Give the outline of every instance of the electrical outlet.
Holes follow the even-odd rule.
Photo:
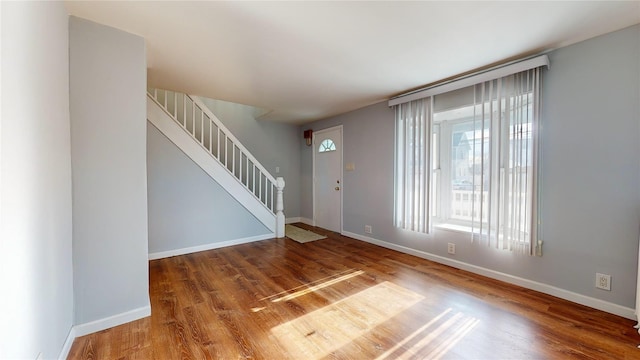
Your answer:
[[[365,233],[370,234],[372,234],[372,226],[368,225],[365,225],[364,228]]]
[[[452,243],[448,243],[448,247],[447,250],[449,254],[455,254],[455,244]]]
[[[597,288],[609,291],[611,290],[611,276],[606,274],[596,273],[596,288]]]

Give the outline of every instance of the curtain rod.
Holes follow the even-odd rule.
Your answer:
[[[423,88],[411,91],[391,98],[388,103],[389,107],[454,90],[491,80],[534,68],[544,66],[549,67],[550,63],[547,54],[544,55],[537,55],[530,57],[513,61],[487,69],[439,83]]]

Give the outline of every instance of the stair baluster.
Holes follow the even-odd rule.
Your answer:
[[[159,106],[181,127],[217,161],[249,192],[275,215],[275,237],[284,237],[283,191],[285,184],[283,177],[274,178],[236,138],[208,108],[204,103],[196,97],[181,93],[161,89],[149,88],[148,93],[149,97]],[[246,168],[243,176],[242,158],[246,160]],[[196,120],[199,112],[200,124]],[[236,173],[236,161],[238,161],[238,170]],[[276,199],[274,208],[274,191]],[[221,140],[225,142],[221,148]],[[229,156],[229,148],[231,148],[231,156]],[[236,148],[239,153],[236,158]],[[214,127],[216,128],[214,137]],[[208,137],[204,136],[208,132]],[[264,176],[264,184],[262,180]]]

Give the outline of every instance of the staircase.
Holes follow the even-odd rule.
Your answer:
[[[279,238],[284,236],[283,191],[285,184],[283,177],[274,178],[233,135],[199,98],[185,94],[171,91],[149,88],[147,94],[147,118],[155,126],[262,223]]]

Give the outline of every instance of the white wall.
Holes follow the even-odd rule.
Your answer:
[[[68,16],[61,2],[4,2],[0,3],[1,12],[2,52],[1,85],[2,91],[0,152],[1,156],[0,169],[0,290],[0,359],[24,358],[35,359],[40,352],[47,359],[59,356],[73,323],[72,222],[71,167],[69,104]]]
[[[272,237],[270,231],[255,217],[153,125],[148,122],[147,129],[147,150],[149,233],[149,254],[154,257],[159,253],[168,253],[172,255],[186,252],[178,250],[208,247],[214,248],[216,244],[260,237]]]
[[[344,132],[344,163],[355,163],[355,171],[344,171],[344,230],[362,237],[367,236],[398,246],[449,261],[457,261],[468,268],[482,268],[577,301],[581,301],[629,316],[635,304],[640,206],[640,165],[638,161],[640,150],[640,25],[625,29],[550,52],[551,68],[544,73],[543,88],[542,238],[545,242],[543,257],[526,257],[516,256],[470,242],[467,234],[441,230],[429,236],[398,230],[393,225],[393,194],[394,112],[382,103],[311,124],[314,131],[343,123]],[[301,143],[301,217],[313,218],[311,186],[311,149]],[[595,272],[613,275],[611,292],[595,289]],[[456,256],[447,255],[447,242],[456,243]],[[373,235],[364,234],[364,225],[373,225]]]
[[[75,312],[75,323],[81,325],[96,321],[109,325],[149,314],[148,277],[147,181],[146,173],[146,61],[144,40],[137,36],[75,17],[70,17],[70,92],[71,142],[73,177],[73,245]]]

